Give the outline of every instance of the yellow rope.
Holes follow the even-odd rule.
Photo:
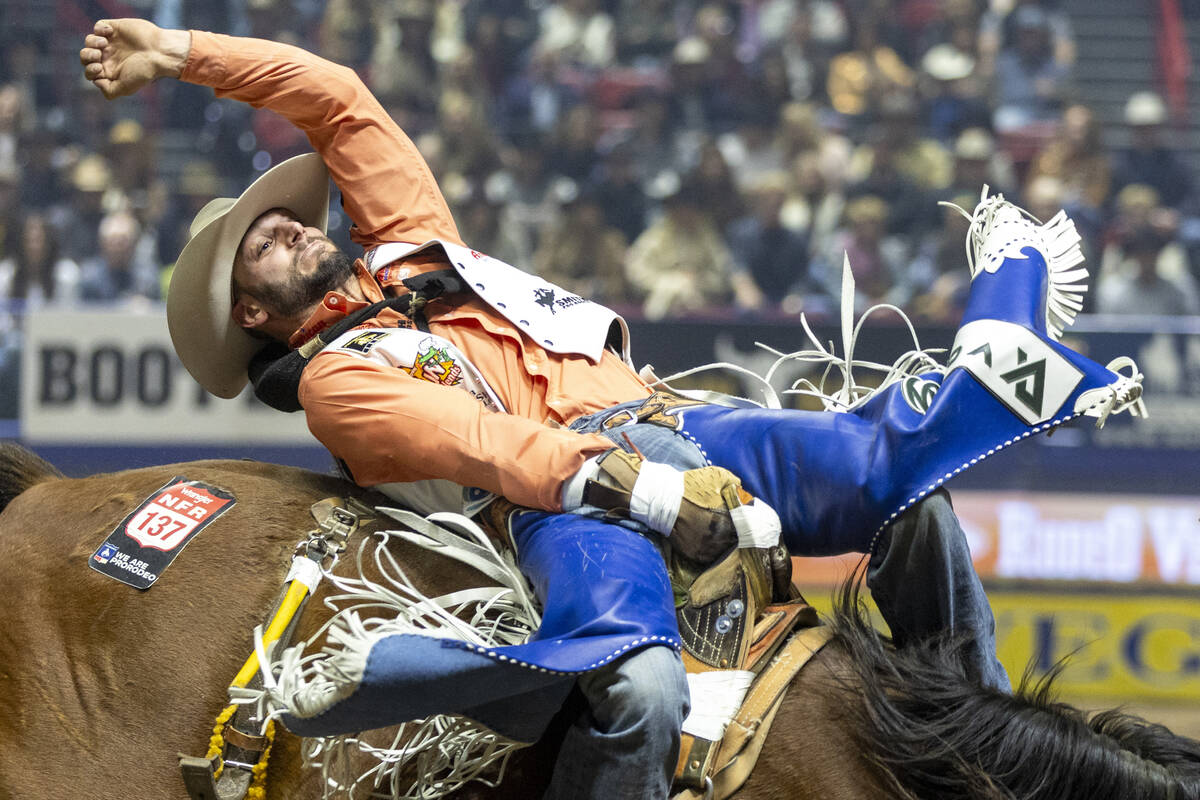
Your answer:
[[[275,723],[272,719],[267,725],[265,732],[267,743],[258,762],[252,769],[252,782],[247,792],[246,800],[265,800],[266,794],[266,776],[269,756],[274,739],[275,729]]]
[[[209,748],[204,758],[210,759],[215,756],[219,757],[223,753],[224,745],[223,731],[225,726],[237,710],[237,705],[229,705],[216,718],[212,734],[209,741]],[[223,761],[219,760],[214,773],[214,779],[219,778],[224,766]]]
[[[293,580],[283,601],[263,636],[264,647],[280,637],[295,614],[308,591],[307,587],[299,580]],[[246,800],[265,800],[266,774],[270,750],[274,739],[275,727],[272,719],[268,724],[264,733],[267,743],[258,762],[252,767],[252,781],[246,795]],[[214,780],[219,779],[224,769],[224,762],[220,757],[223,753],[225,744],[223,732],[226,725],[237,710],[237,705],[229,705],[216,717],[205,758],[219,757],[214,771]],[[256,653],[252,653],[232,683],[233,688],[245,686],[257,671],[259,667]]]
[[[244,800],[266,800],[266,781],[269,757],[275,736],[275,721],[270,719],[264,733],[266,744],[258,761],[252,768],[252,780]],[[216,718],[212,734],[209,741],[209,748],[205,757],[210,759],[223,753],[224,747],[223,730],[236,711],[237,705],[229,705]],[[220,779],[225,764],[220,758],[214,772],[214,780]]]

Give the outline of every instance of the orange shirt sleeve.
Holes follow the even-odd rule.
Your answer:
[[[345,460],[360,486],[440,478],[494,492],[520,505],[550,511],[560,511],[562,483],[578,471],[586,459],[614,448],[613,443],[601,436],[551,428],[523,417],[490,411],[463,390],[419,380],[391,366],[347,354],[332,352],[317,355],[303,372],[298,394],[312,434],[337,457]]]
[[[219,97],[228,97],[276,112],[304,131],[315,150],[322,156],[343,196],[344,208],[354,223],[353,240],[366,247],[388,241],[423,242],[436,237],[462,244],[457,228],[433,175],[412,141],[395,123],[353,71],[295,47],[263,40],[192,31],[191,49],[180,79],[212,87]]]

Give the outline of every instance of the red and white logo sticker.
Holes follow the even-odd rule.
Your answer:
[[[177,483],[166,487],[137,510],[125,524],[123,532],[143,547],[169,551],[180,545],[194,532],[224,510],[233,502],[232,498],[219,497],[207,489],[193,484]]]

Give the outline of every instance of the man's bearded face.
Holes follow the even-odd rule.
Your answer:
[[[339,250],[333,249],[321,255],[315,271],[305,274],[300,272],[298,263],[303,251],[296,253],[295,268],[281,281],[263,284],[255,288],[254,292],[262,302],[284,317],[296,316],[322,300],[327,293],[343,286],[354,274],[352,258]]]

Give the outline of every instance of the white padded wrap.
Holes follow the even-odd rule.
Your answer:
[[[661,534],[669,535],[674,527],[684,494],[684,474],[669,465],[644,460],[641,464],[638,476],[633,487],[630,503],[631,517]]]
[[[728,724],[738,712],[754,677],[753,672],[740,670],[720,670],[687,674],[692,709],[682,726],[682,732],[711,741],[721,741]]]
[[[291,568],[284,581],[285,585],[289,585],[294,580],[299,580],[306,586],[310,594],[314,592],[322,577],[319,564],[311,559],[303,556],[297,556],[293,558]]]
[[[742,505],[730,510],[730,515],[738,536],[738,546],[742,548],[769,548],[778,545],[781,533],[781,523],[777,514],[772,507],[757,497],[751,504]]]
[[[600,457],[596,456],[585,461],[581,468],[570,478],[564,481],[561,491],[563,508],[564,512],[571,512],[583,505],[583,494],[587,481],[596,478],[599,473],[598,461]]]

